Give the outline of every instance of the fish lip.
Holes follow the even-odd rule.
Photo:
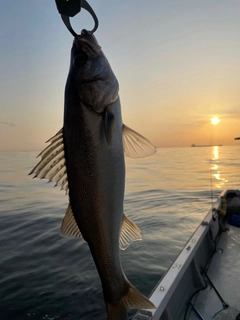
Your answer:
[[[82,35],[86,35],[93,34],[91,32],[86,30],[87,29],[82,29],[81,34]]]
[[[102,49],[94,35],[89,31],[88,31],[85,29],[83,29],[81,33],[81,34],[76,37],[75,37],[74,41],[75,45],[73,46],[77,47],[77,43],[85,43],[94,54],[98,54],[101,50]]]

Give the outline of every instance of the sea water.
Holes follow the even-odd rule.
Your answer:
[[[0,320],[38,320],[42,319],[103,320],[106,316],[100,281],[87,245],[83,239],[67,239],[60,237],[59,230],[68,202],[68,197],[51,183],[46,180],[32,179],[28,174],[37,161],[37,152],[0,152],[0,159]],[[190,236],[207,213],[212,204],[223,189],[240,188],[240,146],[223,147],[189,148],[159,148],[154,156],[142,159],[126,159],[126,187],[124,207],[126,214],[141,228],[143,240],[132,243],[121,255],[123,269],[131,283],[147,297],[179,253]],[[129,313],[129,320],[134,313],[133,311]]]

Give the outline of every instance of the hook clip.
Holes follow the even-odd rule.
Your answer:
[[[57,7],[58,10],[65,25],[70,32],[74,37],[77,37],[78,35],[73,29],[70,22],[70,17],[73,17],[80,12],[82,8],[89,12],[91,15],[94,21],[95,25],[93,29],[90,32],[94,33],[97,30],[98,26],[98,20],[96,14],[86,0],[55,0]]]

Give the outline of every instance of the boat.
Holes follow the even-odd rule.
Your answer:
[[[192,144],[191,147],[209,147],[218,146],[218,147],[222,146],[222,144],[218,145],[200,145]]]
[[[235,140],[240,140],[240,137],[236,137]]]
[[[132,320],[208,320],[212,319],[217,320],[240,320],[240,207],[240,191],[234,189],[222,191],[218,198],[186,244],[179,255],[163,277],[153,290],[149,298],[156,306],[156,310],[139,310]]]

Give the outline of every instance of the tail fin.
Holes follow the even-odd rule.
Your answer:
[[[127,310],[130,309],[154,309],[156,308],[153,303],[144,296],[134,287],[128,282],[129,286],[129,289],[127,294],[121,298],[121,299],[118,304],[114,304],[106,302],[106,307],[108,315],[108,320],[126,320],[128,319],[127,314]]]

